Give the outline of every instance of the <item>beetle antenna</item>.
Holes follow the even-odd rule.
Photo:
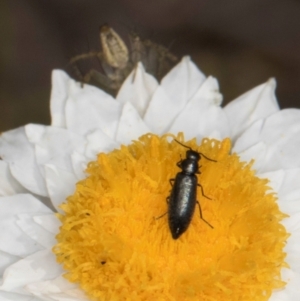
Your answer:
[[[187,146],[175,139],[174,139],[176,142],[184,147],[190,149],[188,150],[192,150],[192,148],[188,146]]]
[[[179,141],[175,139],[174,139],[176,142],[184,147],[189,149],[190,150],[197,152],[200,156],[202,156],[208,160],[213,162],[217,162],[218,161],[209,158],[202,153],[200,152],[198,152],[194,150],[190,147],[185,145]]]
[[[208,160],[213,162],[217,162],[217,161],[209,158],[202,153],[198,153],[201,155],[202,158],[202,156]]]

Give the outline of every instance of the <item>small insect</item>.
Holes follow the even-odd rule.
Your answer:
[[[130,46],[128,46],[118,33],[108,25],[101,26],[99,34],[100,40],[101,50],[97,51],[92,51],[74,56],[71,60],[69,64],[76,78],[81,81],[82,85],[86,83],[94,85],[115,96],[116,96],[123,83],[130,73],[135,70],[138,62],[142,63],[146,71],[154,76],[160,81],[178,61],[177,57],[175,56],[166,48],[149,40],[141,39],[136,33],[132,32],[129,35]]]
[[[175,179],[170,179],[170,183],[172,186],[171,195],[167,198],[168,206],[168,216],[169,226],[173,239],[178,239],[188,228],[192,219],[195,210],[196,202],[198,205],[201,219],[209,226],[213,228],[203,217],[200,204],[197,199],[197,186],[201,187],[202,195],[209,199],[203,192],[203,187],[198,182],[196,174],[200,174],[200,167],[198,163],[202,156],[203,157],[212,162],[217,162],[213,160],[185,145],[175,139],[176,142],[188,149],[186,153],[186,158],[177,162],[177,166],[183,170],[176,175]]]

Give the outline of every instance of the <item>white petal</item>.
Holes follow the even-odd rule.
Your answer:
[[[298,168],[296,169],[290,169],[283,171],[285,172],[283,180],[279,189],[277,190],[279,198],[286,201],[286,202],[290,202],[294,201],[299,200],[300,192],[299,180],[300,178],[300,169]],[[300,209],[300,202],[298,202],[298,209]],[[296,209],[296,207],[293,208]]]
[[[0,196],[6,196],[27,192],[27,191],[12,175],[9,168],[9,164],[6,162],[2,160],[0,160],[0,180],[1,178],[0,185]]]
[[[36,161],[34,148],[32,144],[28,141],[25,131],[24,127],[20,128],[3,133],[0,138],[0,157],[5,161],[9,163],[11,173],[24,187],[30,191],[39,195],[47,196],[47,192],[45,182],[41,174],[38,166]]]
[[[289,233],[292,235],[288,238],[287,243],[284,249],[287,254],[286,260],[292,269],[300,275],[300,221],[300,213],[298,213],[285,219],[282,223],[286,228]]]
[[[260,142],[257,138],[253,143],[253,137],[254,137],[259,134],[262,130],[264,125],[264,119],[259,119],[261,120],[258,120],[249,127],[244,134],[241,135],[234,144],[232,151],[240,154],[241,153],[249,148],[253,147],[254,146],[259,143],[264,143],[264,141]]]
[[[285,177],[285,173],[286,171],[288,172],[290,170],[285,170],[281,169],[276,171],[263,173],[257,174],[258,177],[262,179],[268,179],[268,186],[271,187],[270,191],[273,192],[277,192],[275,193],[279,194],[279,191],[283,183]]]
[[[52,85],[50,102],[51,118],[51,122],[52,126],[66,128],[65,111],[66,102],[67,100],[69,91],[69,83],[70,79],[68,75],[64,71],[58,70],[54,70],[52,73]]]
[[[184,132],[186,140],[195,137],[200,138],[200,139],[216,131],[220,132],[223,139],[229,135],[229,130],[227,118],[222,109],[219,105],[220,105],[222,97],[218,90],[218,82],[213,77],[208,77],[197,92],[188,103],[181,113],[178,115],[168,131],[175,134],[179,132]]]
[[[100,129],[110,137],[114,139],[117,128],[119,117],[121,113],[122,105],[119,103],[112,97],[96,87],[90,86],[85,84],[82,89],[81,84],[71,80],[70,85],[69,96],[67,100],[66,109],[66,114],[67,128],[80,135],[85,135],[97,129]]]
[[[267,149],[263,165],[259,168],[261,172],[273,171],[278,169],[282,169],[300,167],[300,110],[294,109],[287,109],[278,112],[266,118],[264,121],[260,120],[257,121],[238,138],[233,150],[239,153],[261,141],[265,142]]]
[[[85,141],[83,137],[69,131],[65,129],[46,126],[40,125],[32,125],[34,124],[25,126],[25,131],[29,141],[35,145],[36,160],[41,167],[41,172],[44,176],[44,165],[47,163],[52,164],[62,169],[73,171],[73,168],[70,155],[75,148],[78,152],[83,152],[85,145]]]
[[[3,276],[3,283],[0,289],[6,291],[12,291],[20,293],[25,293],[24,286],[37,281],[53,279],[62,274],[62,267],[57,264],[55,256],[51,250],[42,250],[31,255],[17,262],[6,269]]]
[[[172,99],[170,99],[163,88],[160,85],[156,90],[147,109],[144,117],[144,121],[149,128],[150,128],[152,132],[159,134],[165,133],[167,129],[178,113],[178,105],[175,104]]]
[[[264,142],[260,142],[249,148],[243,151],[241,151],[237,152],[239,156],[241,161],[246,162],[250,162],[251,160],[255,160],[253,166],[252,164],[252,168],[258,173],[261,173],[261,170],[264,165],[265,159],[267,152],[267,147]],[[232,154],[236,152],[235,146],[232,150]]]
[[[16,223],[24,234],[24,235],[28,235],[31,239],[35,240],[38,244],[47,249],[48,248],[50,249],[56,242],[54,235],[46,230],[36,223],[32,214],[23,214],[25,213],[17,215],[18,219]]]
[[[29,290],[35,294],[45,294],[58,293],[62,293],[68,290],[72,290],[78,288],[78,285],[72,283],[60,275],[60,276],[51,280],[40,282],[33,283],[28,285],[27,288],[29,288]]]
[[[230,135],[232,140],[235,141],[240,134],[246,129],[254,122],[262,118],[265,118],[280,110],[276,98],[275,93],[276,83],[274,79],[270,79],[269,81],[264,84],[258,86],[244,94],[239,97],[225,106],[224,110],[228,117],[229,122],[231,131]]]
[[[287,170],[282,170],[266,173],[259,176],[269,178],[270,182],[269,184],[278,194],[278,204],[281,211],[290,215],[290,218],[285,218],[282,222],[283,224],[291,235],[288,239],[285,249],[287,256],[286,260],[291,267],[296,272],[300,274],[300,205],[299,198],[300,192],[299,183],[300,169],[291,169]]]
[[[48,164],[45,166],[46,180],[47,186],[51,201],[53,205],[57,211],[61,212],[61,209],[59,209],[59,205],[63,203],[66,199],[66,198],[74,193],[75,187],[77,180],[76,176],[72,173],[65,170],[60,169],[53,165]]]
[[[182,110],[200,87],[206,78],[192,62],[191,62],[189,57],[184,57],[181,62],[170,71],[163,79],[160,86],[156,89],[144,117],[145,122],[152,131],[158,134],[165,133],[175,118]]]
[[[135,139],[140,136],[149,132],[151,132],[150,131],[139,115],[137,111],[135,109],[130,103],[126,103],[123,108],[122,114],[119,123],[116,139],[119,143],[128,144],[134,139]]]
[[[87,160],[86,156],[77,152],[73,152],[71,155],[71,159],[73,168],[74,174],[78,180],[80,180],[86,177],[85,169],[86,169],[87,164]]]
[[[300,170],[298,167],[297,169],[279,170],[258,175],[261,177],[269,179],[271,181],[268,185],[272,187],[273,191],[277,192],[278,198],[278,203],[282,211],[286,213],[291,215],[296,213],[300,213],[300,204],[299,200],[300,192],[299,180],[300,176]]]
[[[16,256],[26,256],[43,248],[33,240],[24,234],[16,224],[18,214],[27,213],[51,213],[52,211],[31,195],[22,195],[17,195],[6,197],[0,197],[0,218],[1,222],[0,241],[0,250]]]
[[[166,92],[169,98],[173,100],[174,104],[180,106],[180,104],[184,105],[196,92],[204,81],[206,77],[190,59],[187,55],[186,57],[182,58],[181,62],[174,67],[162,80],[161,85]]]
[[[283,269],[281,275],[282,273],[282,279],[287,282],[287,284],[285,288],[279,291],[274,292],[269,300],[270,301],[293,301],[300,300],[300,289],[299,291],[300,276],[299,274],[291,270],[287,269]]]
[[[10,292],[0,291],[0,300],[3,301],[40,301],[43,300],[36,297],[31,296],[33,295],[27,295],[15,293]]]
[[[134,106],[139,113],[142,118],[145,112],[151,98],[154,92],[158,86],[158,82],[153,76],[146,73],[142,64],[138,63],[137,65],[124,82],[116,98],[120,103],[124,103],[129,102]]]
[[[46,295],[50,297],[54,300],[63,301],[69,301],[90,300],[86,296],[83,291],[79,289],[77,285],[71,283],[61,276],[60,276],[55,279],[47,281],[33,283],[26,286],[26,289],[35,295]]]
[[[16,256],[0,250],[0,275],[3,275],[5,269],[12,264],[13,264],[21,259],[19,256]],[[1,297],[0,299],[1,301]]]
[[[97,130],[87,136],[87,143],[86,147],[85,154],[90,160],[95,160],[97,155],[98,154],[103,152],[105,153],[113,150],[114,149],[119,147],[119,143],[109,137],[100,130]],[[139,116],[136,118],[140,120]]]
[[[53,214],[49,214],[47,215],[35,215],[33,218],[34,221],[49,232],[55,235],[57,234],[61,225],[61,223],[57,217]]]

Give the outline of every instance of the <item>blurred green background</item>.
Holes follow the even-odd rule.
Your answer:
[[[300,0],[294,0],[157,0],[147,1],[135,0],[53,0],[49,1],[41,0],[0,0],[0,7],[0,132],[29,123],[50,124],[49,103],[51,70],[57,68],[66,70],[70,58],[76,54],[99,49],[98,28],[106,22],[125,38],[133,28],[144,38],[148,38],[167,47],[171,45],[171,51],[179,56],[189,54],[205,74],[214,76],[218,78],[225,102],[229,101],[271,77],[276,77],[278,85],[277,94],[281,107],[300,107]]]

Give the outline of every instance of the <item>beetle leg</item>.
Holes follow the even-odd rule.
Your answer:
[[[159,219],[164,216],[168,213],[168,211],[163,214],[155,218],[156,220]],[[167,204],[168,206],[169,202],[170,197],[169,195],[166,199]],[[175,179],[170,179],[170,181],[173,180]]]
[[[167,214],[169,212],[165,212],[165,213],[157,217],[155,217],[156,220],[161,218]]]
[[[180,161],[179,161],[175,164],[180,168],[181,168],[183,159],[182,158],[180,154],[180,159],[181,157]]]
[[[173,186],[175,179],[173,178],[171,179],[169,179],[170,184],[173,188]],[[167,200],[169,198],[168,196]]]
[[[156,220],[161,218],[167,214],[168,212],[169,211],[166,212],[163,214],[155,218]],[[169,201],[170,197],[167,197],[166,200],[167,204],[169,204]]]
[[[197,174],[201,174],[200,170],[202,166],[201,165],[197,168],[199,169],[194,173]]]
[[[211,198],[207,197],[204,193],[202,185],[198,183],[197,186],[199,186],[201,189],[202,195],[207,198],[207,199],[212,200]]]
[[[200,218],[209,226],[213,229],[215,228],[203,218],[202,213],[201,207],[199,201],[197,201],[198,207],[199,208]]]

